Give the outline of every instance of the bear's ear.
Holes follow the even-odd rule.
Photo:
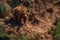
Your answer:
[[[22,10],[21,8],[23,8],[21,7],[23,6],[18,6],[13,9],[19,11]]]

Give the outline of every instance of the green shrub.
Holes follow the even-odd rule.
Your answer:
[[[60,40],[60,34],[59,34],[55,35],[55,36],[54,40]]]
[[[28,40],[28,37],[27,36],[23,36],[18,39],[22,40]]]
[[[55,33],[54,40],[60,40],[60,19],[57,19],[56,29]]]
[[[57,19],[56,30],[56,34],[60,34],[60,19]]]
[[[37,35],[33,37],[23,36],[21,36],[17,39],[22,40],[40,40],[40,36],[38,35]]]
[[[8,36],[10,39],[11,40],[15,40],[16,37],[15,34],[11,34]]]
[[[5,17],[9,15],[10,12],[11,14],[11,9],[12,9],[8,4],[4,2],[0,2],[0,16],[4,16]]]
[[[5,28],[4,30],[4,25],[0,23],[0,37],[8,36],[6,33]]]

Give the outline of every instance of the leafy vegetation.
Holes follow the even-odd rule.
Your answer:
[[[40,36],[38,35],[37,35],[34,37],[23,36],[19,36],[21,37],[17,39],[22,40],[40,40]]]
[[[60,19],[57,19],[56,31],[56,34],[60,34]]]
[[[60,40],[60,19],[57,19],[56,29],[55,33],[56,35],[55,36],[55,40]]]
[[[0,39],[3,40],[9,40],[8,34],[6,32],[4,28],[4,26],[0,21]]]
[[[1,17],[5,17],[8,16],[11,11],[11,7],[6,3],[4,2],[0,2],[0,17],[1,15],[0,19]]]

